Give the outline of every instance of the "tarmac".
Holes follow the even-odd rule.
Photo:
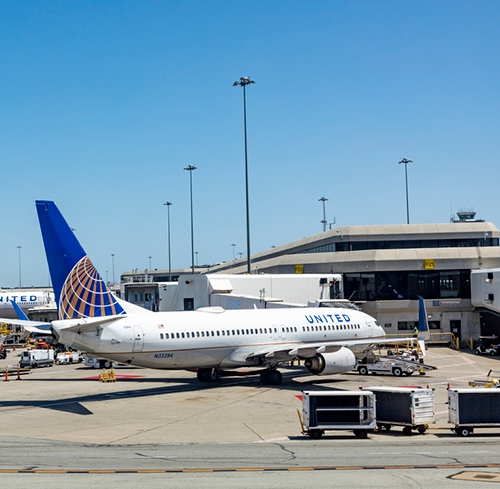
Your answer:
[[[338,375],[313,376],[303,367],[281,369],[284,383],[277,387],[261,386],[258,376],[242,377],[225,377],[213,384],[199,383],[194,372],[182,371],[166,371],[124,367],[115,369],[116,382],[100,382],[99,377],[100,369],[88,369],[82,364],[37,368],[17,381],[17,374],[10,375],[8,381],[0,378],[0,434],[4,436],[100,445],[115,445],[270,442],[307,439],[302,433],[297,411],[302,407],[300,396],[303,390],[356,390],[361,386],[409,386],[430,387],[435,389],[436,427],[441,429],[430,429],[424,436],[428,439],[443,433],[452,434],[448,422],[447,387],[468,388],[468,380],[485,380],[490,369],[493,376],[500,376],[500,358],[475,355],[471,350],[457,351],[446,347],[434,348],[430,347],[424,362],[439,368],[423,376],[361,375],[355,372]],[[371,439],[380,441],[396,436],[403,436],[400,428],[396,427],[390,433],[382,432],[370,434]],[[0,360],[0,369],[17,364],[21,350],[10,352],[5,360]],[[353,436],[351,432],[335,432],[327,432],[326,438]],[[485,433],[500,433],[500,429],[487,429]],[[479,428],[473,436],[482,436]],[[415,432],[414,437],[422,436]]]

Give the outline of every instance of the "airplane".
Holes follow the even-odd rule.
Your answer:
[[[52,292],[36,290],[24,290],[12,291],[8,293],[0,293],[0,316],[6,319],[17,318],[17,315],[13,305],[15,303],[25,312],[36,306],[42,306],[54,302],[55,298]]]
[[[49,325],[58,341],[70,347],[121,363],[158,369],[175,370],[196,370],[198,379],[204,382],[212,382],[218,379],[222,370],[246,367],[260,367],[260,383],[267,385],[281,385],[282,375],[278,367],[293,360],[304,360],[306,368],[313,374],[324,375],[343,373],[353,369],[357,361],[354,353],[382,343],[394,343],[394,339],[387,339],[384,330],[374,318],[360,311],[343,308],[312,308],[225,310],[219,307],[205,307],[192,311],[152,312],[121,300],[111,293],[83,249],[54,202],[39,200],[36,204],[45,250],[58,307],[58,319],[49,323],[33,322],[32,326],[20,320],[29,331]],[[405,342],[413,338],[401,338]]]

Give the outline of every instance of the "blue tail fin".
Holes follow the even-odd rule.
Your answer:
[[[29,319],[26,315],[21,309],[17,303],[13,300],[9,301],[11,302],[19,319],[22,320],[29,320]]]
[[[58,308],[59,319],[71,319],[85,317],[98,317],[125,314],[125,312],[114,296],[108,289],[53,201],[36,201],[36,206],[56,301]]]
[[[428,326],[427,315],[425,307],[424,299],[420,296],[418,296],[419,300],[419,305],[418,338],[421,339],[429,339],[430,335]]]

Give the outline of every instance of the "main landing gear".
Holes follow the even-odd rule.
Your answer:
[[[282,383],[282,376],[281,372],[273,368],[269,368],[264,371],[260,374],[260,383],[263,385],[281,385]]]
[[[204,382],[215,382],[220,379],[218,378],[220,377],[218,372],[217,369],[213,368],[200,368],[197,372],[197,377],[199,381]]]

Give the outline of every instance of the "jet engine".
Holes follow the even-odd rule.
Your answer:
[[[355,356],[351,350],[345,347],[341,347],[337,352],[331,353],[324,353],[318,354],[314,357],[305,359],[305,365],[312,374],[319,375],[325,375],[343,373],[352,370],[356,365],[357,361]]]

